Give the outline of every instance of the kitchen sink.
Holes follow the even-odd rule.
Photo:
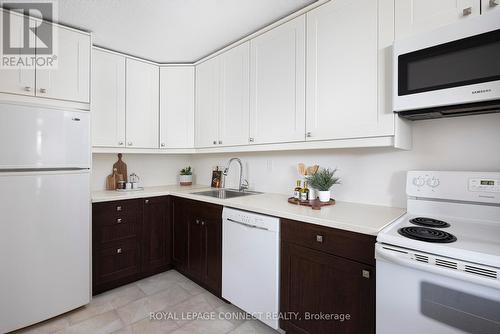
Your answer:
[[[226,199],[238,197],[254,195],[261,194],[260,192],[250,191],[247,190],[241,191],[233,189],[215,189],[211,190],[198,192],[191,193],[193,194],[205,196],[213,197],[221,199]]]

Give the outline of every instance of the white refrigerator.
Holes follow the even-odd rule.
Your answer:
[[[91,162],[89,112],[1,103],[0,108],[0,333],[7,332],[39,322],[87,304],[91,298],[90,227],[90,163]]]

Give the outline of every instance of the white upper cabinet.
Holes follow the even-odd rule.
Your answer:
[[[220,98],[220,57],[215,57],[196,66],[196,102],[195,125],[195,147],[212,147],[218,144],[218,133]]]
[[[125,143],[125,57],[97,49],[93,49],[93,70],[92,75],[93,79],[92,90],[92,138],[93,146],[110,147],[124,147]]]
[[[394,134],[394,115],[388,102],[385,106],[383,90],[391,78],[384,73],[384,60],[388,60],[390,56],[389,48],[393,39],[393,17],[389,15],[379,19],[379,9],[392,14],[392,0],[335,0],[313,10],[307,14],[307,140],[327,140],[378,136]]]
[[[474,16],[480,15],[481,9],[481,0],[399,0],[395,1],[396,33],[396,39],[399,39],[423,32],[428,31]],[[485,1],[489,4],[489,0]]]
[[[305,135],[305,16],[302,15],[251,40],[250,55],[250,138],[255,144],[304,141]]]
[[[195,77],[194,66],[178,66],[174,67],[164,67],[160,68],[160,148],[192,148],[194,145],[194,114],[195,92]]]
[[[17,69],[0,69],[0,92],[32,96],[35,96],[35,68],[28,68],[20,67]],[[24,32],[23,17],[19,15],[12,14],[10,17],[10,25],[11,29],[10,34],[10,44],[14,47],[19,47],[23,45]],[[29,43],[33,46],[35,45],[34,35],[30,33],[29,37],[30,39]],[[3,21],[4,17],[3,12],[0,11],[0,26],[3,26]],[[30,20],[30,26],[34,26],[36,25],[33,20]]]
[[[36,95],[41,97],[88,103],[90,98],[90,60],[91,40],[90,35],[66,28],[60,26],[54,25],[55,33],[54,37],[58,40],[54,51],[57,58],[57,68],[53,69],[37,69],[36,76]],[[45,22],[41,25],[51,24]]]
[[[155,65],[133,59],[126,58],[126,146],[134,148],[158,148],[159,144],[159,67]]]
[[[493,10],[497,10],[500,9],[500,0],[481,0],[481,9],[483,14],[487,13]]]
[[[250,50],[249,41],[226,52],[220,56],[220,74],[221,76],[220,85],[219,132],[218,145],[229,146],[244,145],[249,143],[249,56]]]

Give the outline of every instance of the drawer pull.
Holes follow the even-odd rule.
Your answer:
[[[316,241],[319,243],[323,243],[323,236],[321,235],[316,235]]]
[[[196,221],[197,226],[200,222],[197,218]]]
[[[119,224],[122,223],[122,219],[120,218],[118,218],[116,222]]]
[[[201,225],[204,226],[205,224],[205,222],[203,221],[201,221]]]
[[[122,252],[122,248],[118,248],[116,251],[117,254],[121,254]]]
[[[468,7],[464,9],[463,10],[462,12],[463,16],[468,16],[472,14],[472,7]]]
[[[369,279],[370,277],[370,271],[366,270],[362,270],[362,277],[366,279]]]
[[[117,206],[116,209],[116,211],[122,211],[122,206]]]

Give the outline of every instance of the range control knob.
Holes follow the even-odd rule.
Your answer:
[[[421,177],[417,177],[413,178],[413,184],[418,187],[421,187],[425,185],[425,180],[424,178],[420,176]]]
[[[428,178],[426,183],[427,183],[428,186],[433,188],[438,187],[440,183],[439,179],[438,179],[434,177],[430,178]]]

